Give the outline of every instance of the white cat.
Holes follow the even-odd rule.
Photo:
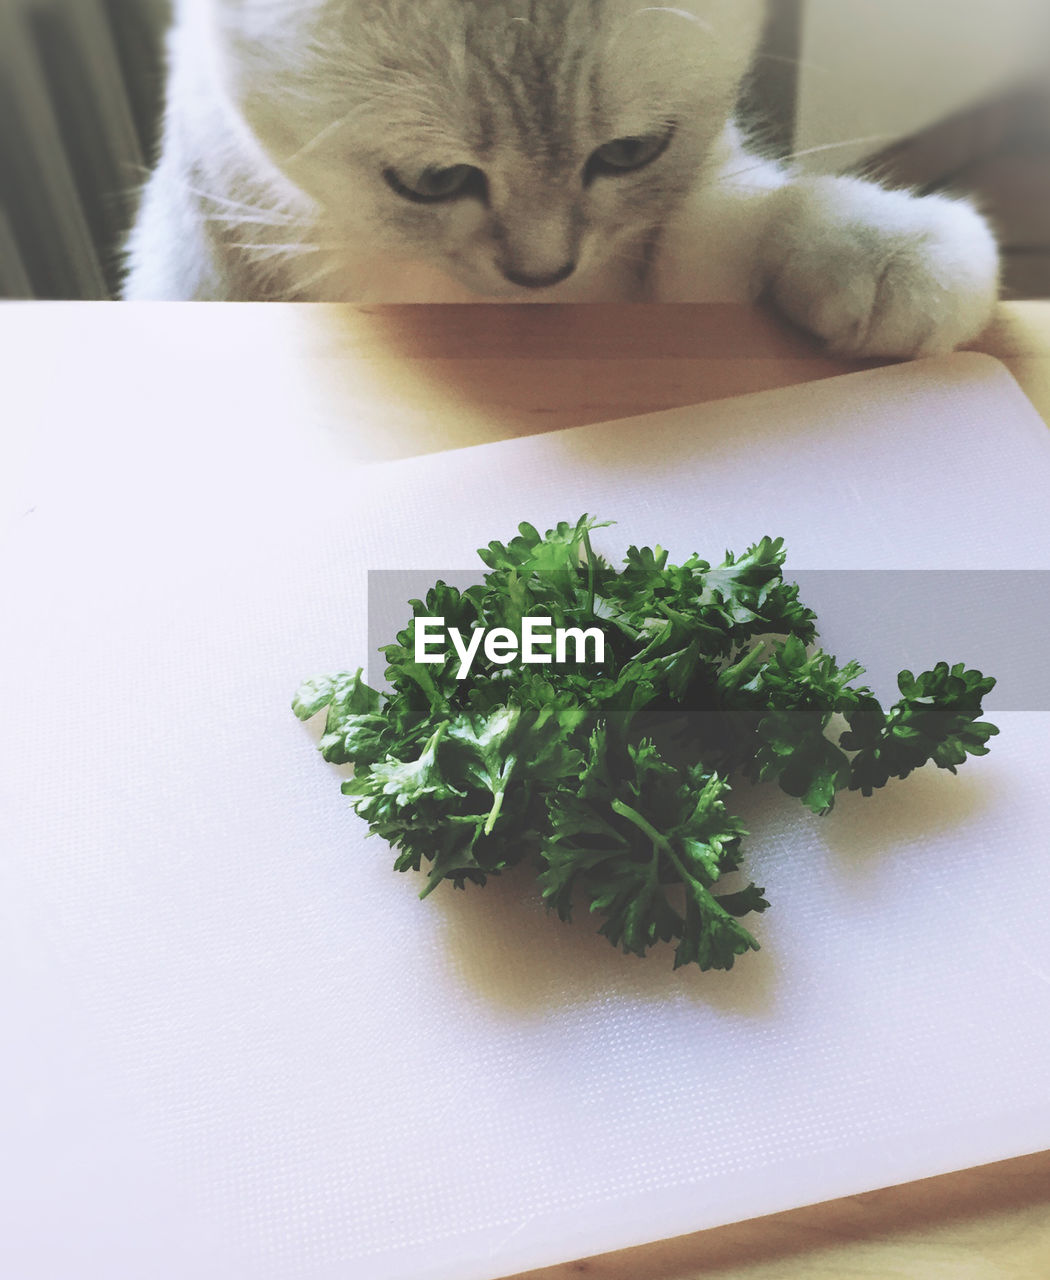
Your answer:
[[[682,0],[671,8],[629,0],[182,0],[170,41],[171,67],[163,147],[128,246],[127,299],[258,299],[417,302],[455,301],[746,300],[767,292],[785,314],[845,354],[909,356],[942,352],[978,336],[997,296],[998,257],[990,229],[967,203],[939,196],[917,198],[850,178],[807,178],[749,152],[731,118],[762,25],[763,0]]]

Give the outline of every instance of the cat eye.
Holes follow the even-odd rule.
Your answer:
[[[487,196],[487,185],[483,172],[472,165],[462,164],[444,168],[427,168],[409,180],[391,168],[384,170],[383,177],[394,192],[405,199],[419,203],[437,203],[470,196],[484,200]]]
[[[662,134],[643,137],[626,137],[613,140],[596,149],[589,158],[584,169],[584,181],[585,185],[598,176],[614,176],[639,170],[654,161],[666,150],[674,134],[673,126]]]

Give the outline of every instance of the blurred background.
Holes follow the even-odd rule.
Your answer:
[[[1050,0],[770,0],[768,30],[744,104],[773,150],[816,172],[858,171],[926,191],[943,189],[972,192],[997,228],[1005,253],[1005,297],[1050,297]],[[0,298],[103,299],[119,295],[121,247],[155,148],[163,102],[163,35],[170,16],[170,0],[0,0]]]

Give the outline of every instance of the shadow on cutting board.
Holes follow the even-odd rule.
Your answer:
[[[902,780],[893,778],[885,788],[865,798],[855,791],[838,797],[834,813],[839,820],[828,824],[826,843],[838,860],[840,870],[856,878],[885,872],[897,853],[905,854],[920,841],[951,829],[965,830],[971,820],[993,804],[997,785],[982,758],[968,759],[956,776],[928,765]]]
[[[481,996],[516,1013],[530,1014],[611,997],[636,1001],[682,1001],[745,1017],[759,1019],[771,1011],[791,982],[778,959],[767,923],[782,906],[770,885],[791,869],[762,864],[775,830],[801,822],[815,833],[814,858],[822,847],[829,855],[817,873],[848,881],[889,874],[923,839],[954,830],[964,831],[972,818],[993,801],[995,781],[973,773],[954,776],[930,766],[866,798],[852,792],[840,796],[832,814],[822,818],[800,813],[798,802],[769,786],[735,788],[733,807],[754,835],[746,843],[742,875],[766,886],[771,908],[765,915],[753,914],[743,920],[763,949],[739,957],[732,970],[702,972],[693,965],[673,971],[673,944],[658,944],[643,958],[622,953],[596,932],[602,921],[581,906],[568,924],[544,909],[532,867],[524,864],[490,880],[483,890],[473,885],[460,892],[445,884],[427,900],[445,917],[451,966]]]
[[[610,998],[638,1002],[684,1001],[756,1018],[770,1011],[774,1002],[777,983],[775,960],[767,949],[739,957],[731,971],[700,972],[694,965],[673,971],[673,945],[660,943],[643,958],[622,953],[597,932],[602,920],[581,906],[568,924],[544,908],[531,866],[521,865],[493,879],[482,889],[472,886],[461,892],[445,885],[428,900],[445,915],[452,967],[471,988],[490,1001],[516,1013],[529,1015]],[[761,916],[750,916],[743,923],[760,937]]]

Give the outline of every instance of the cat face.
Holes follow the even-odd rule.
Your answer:
[[[272,162],[319,206],[327,239],[439,270],[480,296],[515,298],[594,274],[618,258],[642,266],[646,244],[691,187],[731,112],[761,24],[763,0],[686,0],[672,8],[619,0],[213,0],[229,86],[247,123]]]

